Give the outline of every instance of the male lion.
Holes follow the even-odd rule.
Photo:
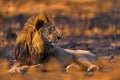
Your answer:
[[[16,61],[12,68],[8,71],[11,73],[18,72],[22,72],[20,71],[31,66],[40,66],[45,69],[47,68],[44,68],[51,58],[53,58],[61,65],[63,69],[67,69],[67,71],[73,66],[74,68],[74,64],[81,65],[81,64],[86,66],[88,71],[93,70],[91,69],[96,68],[98,67],[94,65],[91,63],[97,59],[97,56],[93,54],[88,51],[82,50],[77,50],[63,49],[55,46],[54,43],[58,43],[60,36],[45,13],[41,13],[41,14],[34,16],[33,16],[29,19],[28,20],[23,29],[18,35],[16,40],[16,44],[15,55]],[[78,69],[79,71],[79,67],[75,67]]]

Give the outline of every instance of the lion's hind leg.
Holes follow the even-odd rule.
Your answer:
[[[93,64],[89,61],[86,59],[80,59],[77,63],[73,63],[69,65],[66,67],[66,71],[69,72],[80,71],[84,71],[84,70],[88,72],[96,71],[99,70],[99,67]]]
[[[79,71],[80,70],[80,66],[78,64],[74,63],[72,64],[71,64],[66,67],[66,71],[69,72]]]
[[[88,68],[87,69],[88,72],[93,71],[99,70],[99,67],[96,65],[95,65],[91,62],[85,58],[80,58],[82,59],[78,59],[78,61],[80,65],[83,65]]]

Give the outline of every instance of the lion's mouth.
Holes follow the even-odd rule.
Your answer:
[[[54,46],[58,46],[58,43],[50,43]]]
[[[59,44],[59,40],[54,41],[54,42],[50,40],[49,41],[53,46],[57,46]]]

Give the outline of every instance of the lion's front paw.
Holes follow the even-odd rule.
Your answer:
[[[87,70],[88,72],[92,71],[96,71],[99,70],[99,67],[95,65],[90,65]]]
[[[7,71],[12,74],[17,73],[24,73],[28,68],[28,66],[20,66],[22,67],[13,68],[9,70]]]
[[[21,72],[17,69],[11,69],[7,71],[12,74]]]

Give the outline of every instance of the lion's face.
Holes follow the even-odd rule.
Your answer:
[[[48,35],[46,35],[49,42],[54,43],[58,43],[58,41],[62,38],[60,36],[53,25],[51,23],[47,23],[46,26],[47,26],[46,30],[46,34]]]
[[[38,20],[36,26],[38,29],[39,34],[41,34],[44,39],[45,40],[51,43],[52,45],[56,45],[59,41],[61,38],[56,29],[47,17],[45,21],[44,20]],[[46,21],[46,22],[45,22]],[[41,27],[42,26],[42,27]]]
[[[45,39],[49,41],[50,43],[54,44],[58,43],[58,41],[62,38],[60,36],[53,25],[51,24],[53,23],[47,22],[44,26],[42,30],[42,33]]]

